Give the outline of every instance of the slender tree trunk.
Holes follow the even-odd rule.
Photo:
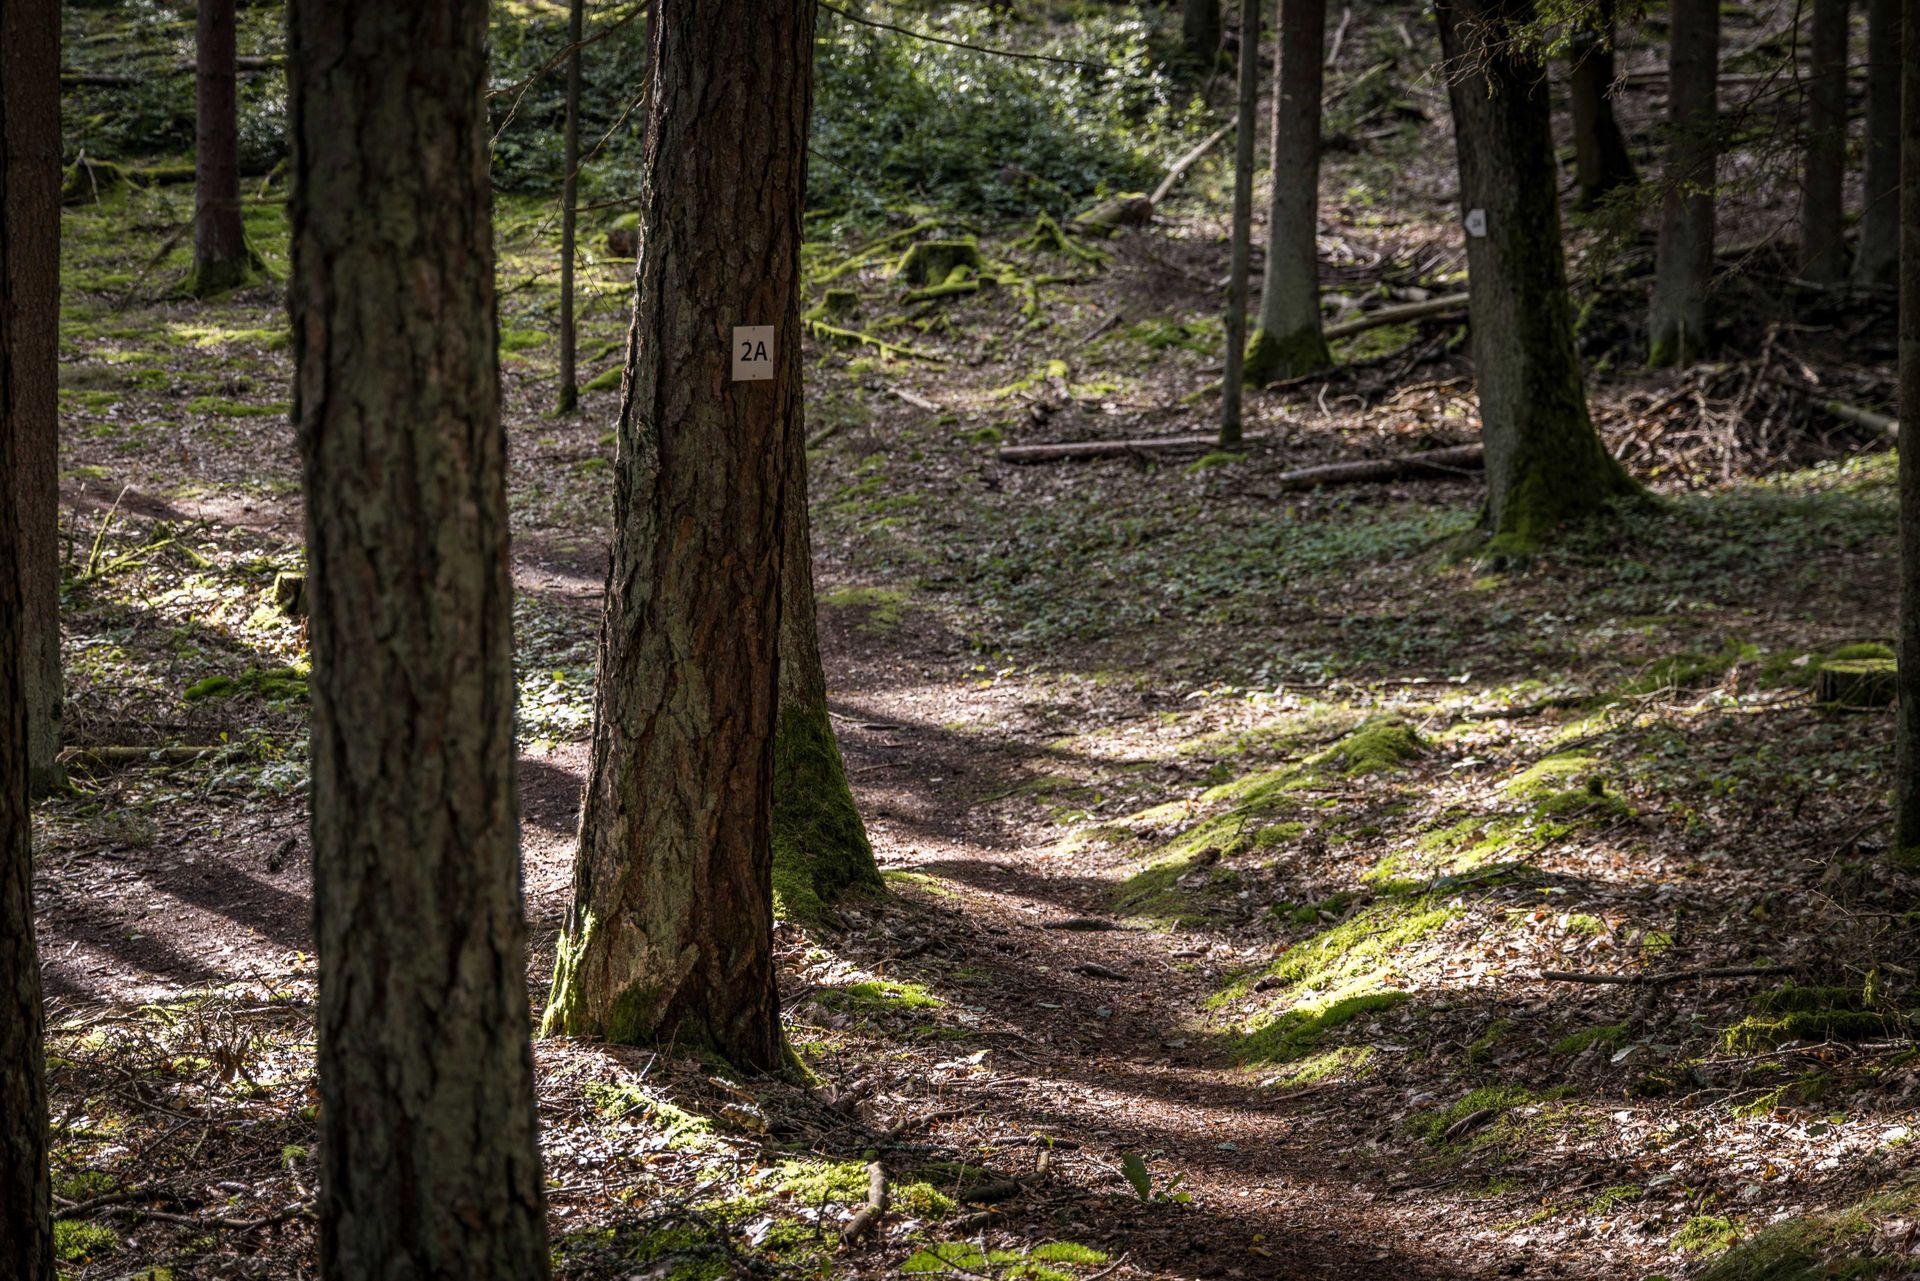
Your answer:
[[[546,1028],[628,1042],[669,1038],[708,1045],[743,1068],[773,1068],[783,1051],[771,950],[774,730],[779,697],[777,663],[789,520],[801,519],[789,491],[801,411],[799,272],[815,7],[811,0],[657,0],[651,39],[653,73],[642,184],[636,298],[617,439],[614,539],[600,646],[594,738],[582,812],[572,908],[560,946]],[[765,353],[736,326],[772,326]],[[736,380],[736,362],[752,361],[765,380]]]
[[[1901,82],[1900,50],[1902,43],[1901,0],[1868,0],[1868,91],[1864,200],[1854,278],[1862,284],[1891,285],[1898,279],[1900,214],[1899,201]]]
[[[29,744],[36,705],[34,617],[28,599],[35,578],[28,560],[52,542],[51,532],[29,527],[43,519],[38,506],[16,498],[46,480],[37,472],[56,425],[60,147],[58,74],[60,14],[55,0],[12,0],[0,5],[0,495],[17,496],[0,503],[0,1275],[24,1281],[53,1281],[41,982],[33,914]]]
[[[1259,0],[1241,0],[1234,191],[1231,236],[1231,261],[1225,330],[1225,368],[1222,389],[1220,443],[1223,448],[1236,448],[1242,440],[1242,386],[1245,354],[1255,133],[1255,112],[1258,86]]]
[[[1900,153],[1900,234],[1898,336],[1900,399],[1898,462],[1900,499],[1900,579],[1896,717],[1895,850],[1903,862],[1920,861],[1920,0],[1903,0]]]
[[[549,1268],[535,1106],[518,840],[510,567],[490,202],[485,0],[292,0],[289,21],[295,415],[304,468],[314,695],[312,809],[321,1119],[320,1272],[329,1281],[436,1277],[542,1279]]]
[[[188,291],[202,297],[243,284],[250,276],[251,258],[240,215],[237,124],[235,0],[201,0],[197,8],[196,47],[196,200],[194,234],[194,263]]]
[[[1613,0],[1601,0],[1595,8],[1593,25],[1577,32],[1572,40],[1569,94],[1575,144],[1578,203],[1581,208],[1592,208],[1613,190],[1634,185],[1638,180],[1628,148],[1613,112],[1611,90],[1615,80]]]
[[[579,164],[579,120],[581,89],[581,71],[584,0],[570,0],[568,38],[571,48],[568,60],[564,137],[564,170],[563,174],[560,303],[560,372],[556,412],[569,415],[576,410],[578,402],[574,279],[576,247],[577,175]]]
[[[1849,0],[1813,0],[1810,45],[1811,65],[1807,88],[1806,140],[1801,194],[1799,271],[1803,278],[1827,285],[1845,279],[1844,210],[1843,199],[1847,122],[1846,75],[1848,58]]]
[[[1318,198],[1326,0],[1278,0],[1278,66],[1270,122],[1270,191],[1268,244],[1264,270],[1259,322],[1246,357],[1245,380],[1256,386],[1330,367],[1332,360],[1322,332],[1317,250]]]
[[[1534,16],[1531,0],[1442,0],[1436,5],[1454,118],[1469,266],[1471,338],[1489,486],[1487,523],[1499,549],[1523,550],[1566,521],[1592,515],[1635,487],[1590,425],[1573,337],[1563,258],[1546,80],[1516,32]]]
[[[1222,33],[1220,10],[1221,0],[1181,0],[1182,38],[1188,57],[1204,69],[1211,69],[1219,55]]]
[[[1656,251],[1656,275],[1650,315],[1650,364],[1658,367],[1690,363],[1710,350],[1706,300],[1713,264],[1718,151],[1717,91],[1720,0],[1672,0],[1668,126],[1662,177],[1662,212]]]

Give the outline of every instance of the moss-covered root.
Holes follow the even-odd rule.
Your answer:
[[[1286,335],[1277,335],[1261,328],[1255,331],[1247,348],[1244,364],[1244,380],[1248,385],[1259,387],[1280,380],[1298,377],[1331,368],[1334,364],[1327,344],[1318,326],[1307,326]]]
[[[266,273],[265,263],[249,245],[244,254],[236,258],[197,264],[183,283],[183,292],[191,297],[203,299],[247,286]]]
[[[1079,244],[1054,218],[1042,211],[1036,217],[1032,234],[1016,244],[1017,248],[1058,253],[1097,267],[1106,261],[1107,255],[1100,250]]]
[[[773,878],[776,914],[782,918],[816,924],[826,919],[828,905],[852,890],[878,890],[883,883],[848,782],[843,762],[825,707],[787,706],[781,709],[776,730],[773,820]]]

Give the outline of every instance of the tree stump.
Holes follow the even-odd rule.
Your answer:
[[[305,589],[305,579],[303,574],[284,572],[276,573],[273,585],[273,602],[276,609],[290,617],[300,617],[306,614]]]
[[[1848,708],[1869,708],[1891,706],[1896,700],[1896,662],[1886,659],[1835,660],[1822,666],[1817,679],[1817,700],[1824,705]]]

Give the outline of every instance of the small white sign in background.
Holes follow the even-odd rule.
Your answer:
[[[1487,234],[1487,214],[1485,208],[1476,208],[1468,211],[1465,217],[1465,228],[1469,236],[1476,238],[1484,238]]]
[[[732,381],[751,381],[772,380],[774,376],[774,325],[737,326],[733,328]]]

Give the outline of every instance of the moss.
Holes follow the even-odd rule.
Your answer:
[[[1512,1109],[1535,1101],[1535,1096],[1522,1087],[1502,1085],[1474,1089],[1448,1107],[1416,1116],[1408,1125],[1413,1133],[1435,1146],[1445,1143],[1447,1133],[1455,1124],[1476,1113],[1491,1110],[1495,1119]]]
[[[1484,1032],[1467,1046],[1466,1055],[1468,1063],[1477,1065],[1483,1064],[1491,1058],[1494,1049],[1512,1028],[1511,1021],[1504,1019],[1495,1019]]]
[[[1623,1184],[1608,1187],[1595,1196],[1589,1204],[1587,1211],[1590,1215],[1606,1215],[1621,1207],[1637,1201],[1644,1196],[1644,1191],[1638,1184]]]
[[[548,336],[544,330],[503,326],[498,333],[498,347],[502,353],[515,353],[541,347],[548,341]]]
[[[1596,1045],[1604,1049],[1617,1048],[1626,1038],[1627,1025],[1623,1023],[1601,1025],[1580,1031],[1563,1038],[1553,1045],[1552,1052],[1558,1055],[1572,1055],[1580,1053]]]
[[[1669,1242],[1672,1248],[1689,1254],[1717,1254],[1726,1250],[1739,1240],[1743,1230],[1739,1224],[1725,1217],[1706,1215],[1696,1215],[1687,1221]]]
[[[581,391],[594,391],[617,390],[621,385],[624,374],[624,364],[616,364],[591,379],[581,386]]]
[[[207,677],[188,687],[183,693],[184,701],[193,702],[250,694],[269,702],[306,701],[309,696],[308,672],[302,666],[270,669],[250,668],[238,676],[218,675]]]
[[[1834,1211],[1805,1216],[1776,1223],[1732,1247],[1700,1274],[1700,1281],[1826,1281],[1833,1278],[1903,1275],[1908,1264],[1900,1260],[1879,1258],[1867,1253],[1876,1228],[1885,1220],[1909,1217],[1920,1204],[1920,1187],[1909,1185],[1883,1192]]]
[[[1305,326],[1283,337],[1257,328],[1249,341],[1245,356],[1244,381],[1252,386],[1263,386],[1276,381],[1302,376],[1332,367],[1332,358],[1319,326]]]
[[[1413,728],[1398,718],[1385,717],[1369,721],[1326,750],[1309,760],[1308,765],[1320,772],[1354,776],[1393,769],[1425,754],[1426,744]]]
[[[1458,916],[1462,910],[1429,898],[1380,902],[1290,948],[1286,953],[1260,976],[1288,985],[1297,993],[1334,991],[1343,984],[1369,979],[1402,947],[1425,938]],[[1213,999],[1218,1004],[1235,998],[1250,990],[1254,975],[1236,980]]]
[[[1395,991],[1376,991],[1347,996],[1308,1006],[1290,1009],[1239,1036],[1233,1052],[1236,1061],[1245,1064],[1282,1064],[1296,1062],[1319,1048],[1326,1034],[1359,1018],[1392,1008],[1407,999],[1407,993]]]
[[[1850,988],[1803,986],[1789,983],[1753,998],[1756,1012],[1723,1031],[1721,1042],[1727,1053],[1748,1054],[1770,1051],[1790,1042],[1861,1041],[1897,1034],[1901,1020],[1895,1013],[1878,1008],[1871,993]]]
[[[1246,454],[1234,451],[1211,451],[1184,467],[1185,474],[1192,475],[1223,466],[1228,466],[1246,461]]]
[[[906,593],[895,589],[863,586],[842,588],[819,595],[819,605],[857,612],[855,628],[869,635],[889,635],[898,629],[905,615],[909,598]]]
[[[908,247],[896,264],[892,273],[894,278],[912,284],[922,286],[947,282],[956,268],[964,266],[977,273],[982,269],[983,262],[977,243],[971,239],[917,241]]]
[[[917,983],[884,980],[851,983],[840,987],[823,989],[815,996],[820,1003],[829,1007],[859,1009],[875,1012],[889,1012],[941,1008],[946,1003]]]
[[[776,913],[786,919],[818,924],[826,919],[828,906],[851,891],[880,891],[883,886],[866,832],[848,783],[843,762],[826,708],[787,707],[780,714],[775,746],[772,873]]]
[[[902,1212],[925,1220],[938,1220],[951,1214],[957,1209],[957,1203],[928,1182],[919,1181],[897,1186],[891,1190],[891,1200],[894,1207]]]
[[[83,1263],[118,1250],[121,1240],[113,1230],[105,1226],[79,1220],[60,1219],[53,1222],[53,1246],[56,1259],[69,1263]]]
[[[805,1160],[786,1160],[774,1171],[773,1179],[777,1190],[794,1198],[801,1205],[817,1207],[823,1204],[864,1204],[869,1186],[869,1177],[864,1162],[832,1162]]]
[[[288,418],[291,412],[291,402],[275,402],[257,403],[212,396],[201,396],[188,401],[187,408],[190,412],[221,417],[271,417]]]

